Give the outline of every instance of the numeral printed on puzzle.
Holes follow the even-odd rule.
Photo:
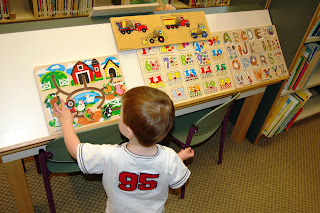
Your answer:
[[[213,81],[206,81],[203,83],[204,89],[205,94],[210,94],[218,91],[215,81],[211,80]]]
[[[181,54],[180,56],[182,66],[183,65],[190,65],[194,64],[194,59],[192,53],[184,53],[186,54]]]
[[[149,76],[148,79],[148,84],[150,87],[157,88],[161,88],[165,86],[165,83],[164,83],[162,75],[161,74],[159,75]]]
[[[161,45],[160,53],[169,53],[174,52],[175,47],[173,46],[175,45],[163,45],[162,47]]]
[[[189,43],[181,43],[177,44],[177,50],[179,51],[190,50],[191,46],[191,44]]]
[[[210,66],[200,66],[201,78],[206,79],[204,78],[209,78],[213,77],[213,74]]]
[[[165,56],[167,57],[162,57],[162,60],[166,69],[170,69],[174,68],[178,66],[178,62],[176,57],[174,56]]]
[[[182,83],[182,79],[181,75],[179,71],[173,71],[175,72],[171,72],[167,73],[167,81],[170,86]]]
[[[218,76],[226,75],[227,74],[227,70],[226,63],[217,63],[219,64],[215,64],[214,67],[217,77]]]
[[[209,39],[208,41],[208,45],[209,47],[217,45],[220,45],[221,43],[220,36],[218,35],[213,35],[212,39]]]
[[[154,47],[149,47],[145,48],[141,48],[143,49],[139,50],[140,54],[145,56],[152,55],[156,54],[156,48]]]
[[[194,85],[189,85],[188,88],[188,90],[190,98],[193,98],[201,96],[202,94],[200,87],[200,85],[198,84],[192,84]]]
[[[220,85],[220,90],[224,90],[232,88],[231,81],[229,77],[224,77],[226,78],[221,78],[219,79]]]
[[[199,53],[203,52],[207,50],[207,46],[205,42],[203,41],[199,42],[193,42],[193,46],[195,51],[195,53]]]
[[[225,52],[222,47],[215,47],[211,50],[212,58],[214,61],[223,60],[225,56]]]
[[[160,71],[160,67],[159,60],[156,58],[152,59],[146,59],[144,62],[144,67],[146,72],[149,72]]]
[[[210,58],[206,50],[205,52],[196,54],[196,58],[200,66],[201,65],[208,65],[212,62],[210,62]]]
[[[182,101],[186,99],[187,99],[187,95],[185,93],[184,87],[179,87],[177,88],[173,88],[171,91],[171,96],[174,101]]]
[[[188,82],[198,80],[198,75],[195,69],[193,68],[188,68],[190,69],[186,69],[184,70],[185,80]]]

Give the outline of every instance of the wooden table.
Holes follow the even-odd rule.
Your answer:
[[[117,53],[117,50],[110,25],[109,23],[59,28],[4,34],[0,34],[1,80],[0,88],[2,101],[0,107],[2,114],[0,141],[0,153],[16,203],[19,212],[34,212],[29,189],[20,159],[37,154],[39,149],[43,148],[48,141],[61,135],[50,136],[47,129],[33,73],[33,68],[40,65],[51,64],[57,62],[61,62],[107,55],[118,54],[128,89],[144,84],[135,50]],[[176,105],[177,111],[177,116],[226,102],[232,95],[239,91],[244,92],[240,98],[251,96],[244,101],[248,107],[239,115],[243,120],[233,128],[235,133],[234,139],[238,141],[244,138],[244,133],[248,127],[255,112],[254,108],[260,100],[266,86],[273,83],[269,81],[266,84],[211,96],[207,98]],[[233,29],[270,25],[271,21],[267,10],[214,14],[206,15],[210,29],[214,32]],[[277,79],[278,83],[283,79]]]

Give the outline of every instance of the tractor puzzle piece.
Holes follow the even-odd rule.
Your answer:
[[[207,30],[204,25],[198,25],[198,28],[196,29],[192,29],[191,32],[191,37],[195,39],[201,36],[201,37],[205,38],[209,35],[208,34]]]
[[[163,43],[165,41],[166,37],[164,33],[163,32],[162,28],[157,28],[159,29],[153,29],[155,30],[151,33],[146,36],[148,37],[143,38],[142,42],[144,45],[148,43],[148,42],[153,43],[156,41],[160,41],[158,42]]]

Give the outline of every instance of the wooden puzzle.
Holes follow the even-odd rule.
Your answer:
[[[119,118],[121,105],[121,98],[126,90],[126,87],[118,58],[117,56],[103,56],[84,60],[80,60],[35,67],[34,72],[48,128],[50,134],[55,134],[61,132],[61,126],[59,121],[53,112],[52,106],[56,103],[61,106],[61,98],[65,101],[67,107],[71,112],[75,113],[74,128],[80,128],[87,125],[91,125],[97,122],[105,122]]]
[[[121,51],[125,50],[136,49],[181,43],[183,43],[206,40],[211,36],[204,12],[199,12],[176,13],[172,14],[162,14],[138,16],[133,16],[110,18],[110,22],[112,27],[118,50]]]
[[[233,30],[213,34],[213,40],[216,40],[220,45],[216,48],[212,50],[213,57],[221,57],[226,58],[231,68],[232,75],[233,75],[236,88],[240,88],[261,83],[285,76],[288,76],[288,71],[283,56],[275,26],[271,25],[269,26],[259,27],[247,29]]]
[[[157,88],[163,90],[171,97],[174,102],[184,102],[201,98],[252,85],[257,85],[267,81],[289,75],[283,56],[274,25],[250,29],[233,30],[224,32],[217,32],[213,33],[211,39],[205,41],[181,43],[172,45],[164,45],[160,47],[150,47],[137,50],[140,65],[145,83],[145,85]]]
[[[145,83],[145,85],[160,89],[166,92],[174,102],[182,103],[192,99],[194,100],[234,89],[234,85],[229,65],[225,61],[221,60],[213,61],[211,54],[212,50],[216,47],[217,43],[211,40],[205,41],[186,43],[181,43],[174,45],[166,45],[159,47],[154,47],[144,48],[137,51],[138,56]]]

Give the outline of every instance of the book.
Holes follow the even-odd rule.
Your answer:
[[[284,114],[280,119],[277,125],[274,127],[274,131],[273,135],[279,134],[281,129],[282,131],[282,127],[283,127],[283,129],[286,124],[286,122],[290,115],[299,103],[299,102],[296,98],[291,95],[289,95],[290,103],[290,105],[286,108],[286,112]]]
[[[312,76],[315,71],[316,69],[317,71],[317,66],[319,65],[320,59],[320,57],[318,61],[317,61],[315,66],[312,71],[305,84],[304,87],[307,85]]]
[[[288,88],[288,90],[291,90],[299,75],[307,59],[311,53],[311,51],[306,45],[304,49],[304,51],[301,57],[300,58],[299,63],[295,71],[295,73],[290,84]]]
[[[290,121],[294,115],[299,109],[301,105],[301,104],[303,101],[302,99],[298,97],[293,94],[290,94],[290,97],[293,101],[294,106],[293,107],[289,113],[283,121],[276,133],[277,134],[281,133],[284,129],[285,127]]]
[[[309,44],[305,44],[305,45],[311,52],[306,60],[305,64],[304,64],[302,69],[298,76],[296,81],[293,86],[292,89],[295,91],[298,85],[305,73],[311,61],[314,56],[314,55],[318,50],[319,52],[319,45],[316,43],[307,43]]]
[[[320,47],[319,47],[317,52],[315,53],[310,62],[309,65],[301,79],[298,85],[297,86],[298,89],[303,89],[305,86],[310,76],[313,72],[319,62],[320,56]]]
[[[320,15],[315,21],[313,25],[313,27],[309,35],[309,37],[316,36],[316,35],[320,28]]]
[[[280,111],[283,106],[288,98],[288,96],[283,96],[279,98],[274,108],[271,113],[270,117],[268,119],[263,130],[263,134],[267,135],[271,130],[274,125],[275,121],[278,116],[280,116],[281,112]]]
[[[303,110],[303,108],[300,108],[298,111],[286,126],[285,129],[286,131],[290,128],[293,123]]]
[[[298,59],[300,59],[296,61],[291,72],[290,73],[289,79],[287,81],[284,87],[284,90],[289,90],[289,86],[290,86],[293,79],[296,74],[297,71],[301,65],[304,58],[303,59],[303,54],[306,48],[306,46],[303,46],[302,49],[299,54]]]
[[[292,104],[291,100],[288,95],[288,97],[285,104],[283,106],[281,110],[281,114],[280,114],[275,122],[275,124],[270,132],[266,136],[270,138],[271,137],[272,137],[282,122],[283,120],[283,116],[285,116],[288,110],[291,106]]]

